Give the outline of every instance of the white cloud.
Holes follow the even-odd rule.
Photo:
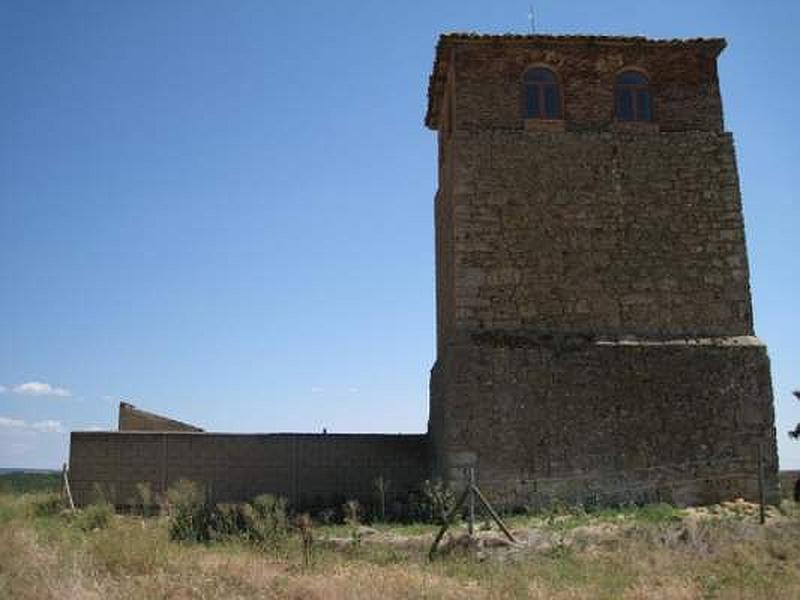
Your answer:
[[[320,386],[315,386],[311,387],[311,393],[316,394],[318,394],[324,392],[324,388]]]
[[[31,424],[31,428],[39,432],[54,433],[63,433],[64,429],[62,425],[59,421],[50,419],[42,421]]]
[[[7,388],[3,385],[0,385],[0,393],[4,393],[5,392]]]
[[[70,391],[65,388],[52,386],[47,383],[33,381],[16,385],[11,388],[14,393],[23,395],[36,396],[45,396],[68,397],[72,395]]]
[[[347,389],[348,393],[355,394],[359,392],[359,388],[357,387],[350,387]]]
[[[24,428],[26,425],[25,421],[22,420],[9,418],[0,416],[0,427],[15,428]]]
[[[55,420],[49,419],[29,424],[24,420],[5,417],[0,416],[0,427],[25,431],[34,431],[44,433],[62,433],[65,431],[61,422]]]

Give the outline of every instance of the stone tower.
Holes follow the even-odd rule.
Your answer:
[[[454,482],[463,477],[463,467],[474,465],[480,484],[505,506],[544,505],[556,498],[569,502],[671,501],[680,504],[705,503],[738,496],[758,498],[758,446],[764,454],[768,499],[777,498],[777,463],[770,370],[765,346],[754,336],[743,220],[732,136],[724,130],[716,62],[726,43],[723,39],[655,40],[633,37],[478,35],[451,34],[440,37],[430,84],[426,125],[439,133],[439,188],[436,196],[437,358],[431,377],[430,433],[435,473]]]

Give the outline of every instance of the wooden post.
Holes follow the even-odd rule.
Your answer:
[[[472,488],[483,505],[492,517],[509,540],[513,543],[517,543],[517,540],[513,536],[501,519],[491,506],[488,501],[479,490],[477,486],[472,486]]]
[[[62,482],[63,490],[68,502],[70,510],[75,511],[75,506],[71,492],[68,475],[68,468],[66,463],[63,463],[62,470]]]
[[[453,517],[463,504],[468,497],[474,500],[474,496],[477,496],[481,503],[506,536],[512,543],[517,544],[517,541],[476,485],[474,485],[474,471],[470,473],[470,482],[467,486],[455,505],[446,516],[443,524],[434,540],[429,552],[429,560],[432,561],[436,550],[444,534],[449,527]],[[474,512],[474,506],[470,509]],[[470,519],[474,518],[473,514]]]
[[[308,513],[303,513],[297,518],[296,523],[301,535],[303,547],[304,566],[307,568],[310,566],[313,541],[313,522]]]
[[[378,493],[379,499],[380,518],[381,522],[386,522],[386,493],[389,486],[389,482],[381,474],[374,482]]]
[[[167,443],[167,434],[162,432],[161,439],[161,465],[160,481],[162,498],[166,500],[168,497],[167,490],[168,492],[167,484],[168,480],[167,469],[167,458],[168,454]]]
[[[470,537],[473,537],[474,533],[475,509],[475,495],[474,491],[475,485],[475,472],[474,467],[469,467],[468,469],[469,491],[469,509],[468,532]]]
[[[765,507],[766,501],[765,503],[764,460],[764,453],[763,442],[759,442],[758,447],[758,478],[759,492],[760,514],[760,524],[765,524],[766,520]]]
[[[429,560],[433,561],[433,557],[444,534],[449,527],[453,517],[463,504],[470,492],[471,486],[466,486],[462,494],[453,508],[445,515],[443,524],[436,536],[428,554]]]

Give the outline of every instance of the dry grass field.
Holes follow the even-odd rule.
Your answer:
[[[587,513],[575,510],[508,518],[520,546],[506,545],[496,531],[481,528],[478,541],[470,543],[460,527],[448,538],[443,553],[430,563],[426,555],[435,529],[434,525],[315,525],[310,564],[306,566],[300,536],[294,531],[259,542],[232,535],[202,543],[173,541],[170,518],[114,515],[107,506],[97,505],[75,513],[63,513],[53,494],[6,489],[0,493],[0,597],[17,599],[140,598],[442,598],[686,598],[800,598],[800,509],[790,500],[770,511],[767,526],[760,526],[753,506],[741,502],[683,512],[664,505]]]

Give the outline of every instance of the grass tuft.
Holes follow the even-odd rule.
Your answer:
[[[114,510],[112,505],[105,502],[89,505],[78,511],[74,519],[74,524],[80,529],[87,532],[104,529],[109,526],[114,514]]]

